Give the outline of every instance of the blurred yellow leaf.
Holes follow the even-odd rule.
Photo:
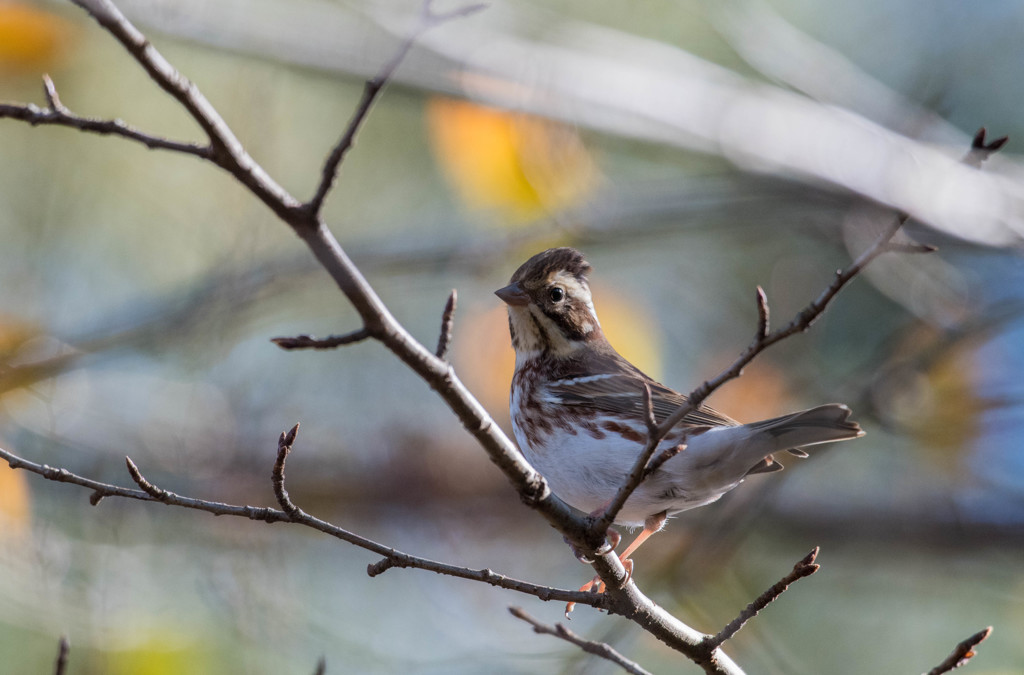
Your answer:
[[[597,174],[592,160],[574,129],[565,125],[529,115],[502,111],[468,102],[438,97],[430,100],[426,108],[427,123],[435,155],[463,202],[471,208],[492,210],[502,216],[505,224],[525,223],[578,204],[591,192],[596,183]]]
[[[59,358],[47,359],[37,363],[24,363],[20,352],[32,341],[45,336],[37,325],[14,316],[0,314],[0,395],[29,386],[60,373],[63,368],[64,359]]]
[[[30,504],[30,494],[25,471],[10,469],[5,462],[0,464],[0,539],[21,535],[28,531],[31,513]]]
[[[471,311],[456,333],[454,354],[460,376],[489,411],[500,420],[507,420],[510,388],[515,358],[510,342],[507,313],[503,305],[496,299],[495,306],[485,310]],[[610,343],[625,357],[651,376],[658,378],[661,366],[661,349],[658,337],[658,328],[647,312],[635,302],[628,301],[606,287],[593,285],[594,299],[603,330]]]
[[[30,340],[41,335],[39,328],[36,324],[26,321],[16,316],[0,314],[0,360],[8,357],[19,349]]]
[[[192,675],[221,672],[212,661],[208,652],[185,640],[169,628],[166,635],[155,636],[136,646],[128,649],[106,652],[105,659],[107,666],[105,670],[110,675],[178,675],[186,672]]]
[[[71,35],[71,27],[68,22],[56,15],[31,5],[0,0],[0,66],[11,70],[39,72],[53,67],[62,54]]]
[[[924,385],[928,393],[919,399],[919,408],[905,420],[910,427],[913,435],[937,464],[947,471],[954,474],[961,468],[960,459],[970,448],[970,441],[977,436],[980,428],[980,416],[989,406],[980,396],[974,382],[973,349],[961,343],[936,361],[924,374]]]
[[[874,394],[878,407],[908,430],[932,464],[953,476],[962,475],[962,457],[972,449],[972,441],[980,432],[982,414],[996,403],[982,396],[975,380],[975,351],[979,342],[972,340],[961,340],[952,344],[944,344],[946,336],[930,327],[920,326],[909,332],[895,352],[895,361],[905,360],[906,364],[893,369],[892,373],[876,387]]]

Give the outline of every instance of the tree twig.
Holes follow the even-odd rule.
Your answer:
[[[770,312],[766,294],[759,284],[756,288],[756,301],[758,313],[757,339],[765,339],[769,335],[770,327]]]
[[[989,637],[993,628],[989,626],[964,640],[957,645],[949,656],[942,662],[926,674],[929,675],[941,675],[967,664],[976,654],[975,648],[982,642]]]
[[[331,349],[365,340],[371,337],[371,332],[364,327],[355,331],[341,335],[333,335],[320,339],[304,334],[292,337],[282,337],[272,338],[271,341],[279,347],[286,350],[310,349],[323,350]]]
[[[981,127],[972,139],[971,149],[962,161],[966,164],[975,168],[980,168],[982,164],[989,159],[992,155],[1000,150],[1009,140],[1009,136],[1003,136],[989,142],[986,142],[987,131],[985,127]]]
[[[560,623],[553,626],[543,623],[533,617],[520,608],[514,606],[509,608],[510,613],[517,618],[531,625],[535,633],[551,635],[577,646],[586,652],[603,658],[615,664],[632,675],[652,675],[648,671],[633,661],[627,658],[608,644],[601,642],[587,640],[580,637]]]
[[[298,432],[299,425],[297,422],[290,430],[281,434],[279,438],[277,457],[272,470],[272,484],[275,496],[282,509],[293,520],[301,519],[305,514],[292,502],[285,485],[285,466],[287,457],[291,450]]]
[[[463,7],[441,14],[434,13],[431,8],[431,0],[425,0],[418,23],[401,43],[395,54],[386,62],[375,76],[365,82],[361,98],[345,129],[324,162],[319,183],[314,194],[304,206],[310,215],[315,218],[319,216],[326,198],[336,179],[341,164],[349,150],[353,147],[356,136],[378,97],[420,36],[427,30],[455,18],[464,17],[483,9],[485,5],[480,4]]]
[[[454,322],[454,314],[456,309],[457,297],[457,293],[456,289],[452,289],[444,307],[437,347],[435,353],[437,358],[446,360],[446,355],[450,344]]]
[[[635,461],[626,479],[616,492],[612,499],[605,508],[600,518],[594,519],[595,531],[606,532],[631,495],[647,475],[647,467],[660,442],[659,429],[654,414],[652,393],[646,381],[643,385],[643,418],[647,427],[647,442]]]
[[[293,224],[302,222],[295,214],[301,210],[301,204],[281,186],[252,158],[227,124],[197,86],[177,70],[124,15],[112,0],[70,0],[81,7],[117,40],[147,73],[152,81],[169,94],[182,106],[207,136],[210,146],[208,159],[229,172],[275,213]]]
[[[709,649],[717,648],[733,636],[751,619],[785,592],[792,583],[817,572],[820,566],[814,562],[819,551],[817,546],[809,554],[795,564],[792,570],[778,582],[769,588],[750,604],[732,621],[713,637],[706,638],[705,643]]]
[[[65,675],[68,664],[68,658],[70,647],[67,637],[62,635],[59,640],[58,647],[58,652],[54,669],[54,675]]]
[[[94,490],[93,497],[124,497],[202,511],[215,515],[235,516],[269,523],[288,522],[308,527],[382,556],[393,561],[389,567],[422,569],[449,576],[477,581],[531,595],[540,599],[564,602],[570,601],[602,608],[609,604],[608,600],[594,594],[571,591],[525,582],[485,569],[475,570],[411,555],[379,543],[312,516],[297,508],[294,515],[282,510],[265,507],[235,505],[183,496],[158,487],[145,478],[134,462],[126,458],[129,472],[142,490],[136,490],[98,482],[67,471],[31,462],[0,448],[0,459],[6,460],[11,468],[28,470],[50,480],[78,485]],[[281,489],[287,497],[283,484],[284,467],[280,468]],[[279,457],[283,446],[279,441]],[[284,438],[297,430],[293,428]],[[275,464],[275,479],[278,470]]]
[[[649,461],[644,469],[643,475],[643,479],[647,478],[657,471],[665,463],[673,457],[686,450],[686,444],[679,444],[675,446],[665,449],[655,457]]]
[[[44,109],[32,104],[0,103],[0,118],[8,118],[24,121],[34,126],[41,125],[61,126],[95,134],[116,136],[137,142],[151,149],[162,149],[191,155],[208,160],[212,158],[212,148],[208,145],[172,140],[141,131],[119,120],[106,120],[83,117],[72,112],[61,103],[55,87],[48,75],[44,75],[44,95],[47,99],[48,107]]]

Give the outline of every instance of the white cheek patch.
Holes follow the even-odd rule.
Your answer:
[[[586,298],[586,306],[588,309],[595,325],[591,327],[591,331],[595,327],[600,327],[600,325],[593,302],[588,291]]]

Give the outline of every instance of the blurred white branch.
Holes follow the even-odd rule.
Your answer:
[[[567,20],[529,6],[497,3],[486,13],[433,30],[411,51],[408,65],[395,81],[429,91],[461,95],[489,104],[547,116],[613,135],[720,155],[745,169],[841,188],[904,212],[933,227],[966,240],[993,246],[1018,245],[1024,235],[1024,167],[1004,158],[983,175],[956,162],[965,140],[943,124],[941,138],[949,138],[949,146],[938,147],[918,142],[854,112],[739,75],[675,47],[603,27]],[[323,0],[249,0],[232,3],[207,3],[196,0],[128,0],[125,7],[153,28],[216,46],[349,75],[364,76],[390,42],[366,37],[378,31],[390,33],[394,44],[405,33],[410,20],[381,5],[369,5],[362,16]],[[819,96],[822,80],[849,81],[859,92],[882,92],[885,88],[837,57],[820,61],[825,74],[815,81],[802,80],[802,87]],[[896,128],[913,132],[922,121],[920,109],[904,105],[897,95],[885,95],[873,114],[884,108],[883,120],[906,108],[909,117]],[[731,15],[737,31],[756,24],[759,15]],[[776,61],[769,67],[794,77],[792,65]],[[763,43],[752,58],[768,59],[769,47]],[[772,23],[770,35],[787,35],[787,27]],[[807,40],[797,46],[806,53],[817,48]],[[823,92],[835,101],[842,98],[834,92]],[[937,129],[933,115],[924,120]]]
[[[897,133],[927,142],[950,146],[961,146],[966,140],[964,133],[932,111],[921,106],[866,74],[841,53],[790,24],[764,0],[741,0],[740,2],[715,4],[712,11],[716,26],[736,52],[760,73],[798,91],[823,104],[838,106],[865,117]]]

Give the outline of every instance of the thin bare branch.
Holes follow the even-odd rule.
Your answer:
[[[653,470],[649,468],[649,463],[656,450],[660,440],[658,424],[654,413],[652,392],[646,381],[643,385],[643,416],[647,429],[648,440],[643,450],[636,459],[625,481],[619,488],[604,510],[600,518],[594,521],[594,529],[599,532],[606,532],[633,492]],[[663,464],[668,459],[667,455],[658,465]],[[684,446],[677,446],[677,452]]]
[[[271,342],[286,350],[311,349],[324,350],[331,349],[365,340],[372,337],[371,332],[364,327],[353,332],[341,335],[333,335],[326,338],[320,339],[304,334],[293,337],[282,337],[272,338]]]
[[[168,504],[175,504],[176,499],[180,496],[162,489],[149,482],[142,474],[130,457],[126,456],[125,459],[127,468],[132,478],[140,488],[155,500]]]
[[[756,299],[758,314],[757,339],[763,340],[768,336],[770,329],[770,313],[766,293],[759,284],[756,288]]]
[[[938,250],[935,246],[909,241],[904,242],[889,242],[886,247],[886,252],[891,252],[907,254],[925,254],[932,253]]]
[[[432,13],[430,0],[426,0],[423,5],[420,20],[405,39],[400,44],[396,52],[381,68],[375,76],[365,82],[361,98],[346,127],[324,162],[319,183],[314,194],[304,206],[309,215],[314,218],[318,218],[327,196],[334,184],[341,164],[349,150],[353,147],[357,134],[379,96],[398,67],[408,54],[414,44],[425,31],[444,22],[469,15],[483,8],[485,5],[473,5],[441,14]]]
[[[302,205],[282,187],[252,158],[227,124],[194,83],[180,73],[126,17],[111,0],[70,0],[83,9],[116,39],[146,72],[152,80],[180,104],[205,133],[210,143],[208,154],[200,155],[228,171],[266,205],[294,228],[300,227],[311,228],[309,221],[296,217]]]
[[[649,434],[649,440],[637,457],[624,483],[620,486],[600,517],[594,520],[594,529],[598,532],[605,533],[614,522],[617,516],[631,495],[648,474],[647,470],[648,464],[657,449],[659,440],[655,434]]]
[[[797,333],[804,332],[821,316],[828,305],[844,287],[864,269],[868,264],[885,251],[889,242],[903,224],[903,220],[897,219],[880,233],[875,242],[845,269],[837,271],[833,280],[819,296],[799,312],[789,324],[762,337],[760,333],[756,334],[755,339],[733,364],[714,378],[703,383],[689,394],[687,404],[681,407],[662,422],[660,429],[662,434],[666,434],[684,418],[699,407],[709,395],[726,382],[739,376],[744,368],[765,349]]]
[[[295,441],[299,427],[298,422],[287,432],[282,432],[279,439],[277,456],[272,473],[272,484],[276,499],[284,512],[288,514],[293,520],[300,518],[304,514],[292,501],[285,486],[285,466],[287,457]]]
[[[617,665],[627,672],[633,675],[651,675],[649,671],[643,668],[638,664],[628,659],[608,644],[601,642],[587,640],[580,637],[560,623],[553,626],[541,622],[530,615],[520,608],[515,606],[509,608],[510,613],[517,618],[524,621],[532,626],[535,633],[551,635],[577,646],[586,652],[603,658]]]
[[[60,99],[54,83],[48,74],[42,75],[43,83],[43,92],[50,110],[61,112],[67,112]]]
[[[986,143],[986,136],[987,132],[985,127],[981,127],[973,138],[971,148],[962,161],[966,164],[975,168],[979,168],[993,154],[1001,149],[1010,140],[1007,135]]]
[[[216,515],[236,516],[269,523],[288,522],[309,527],[346,542],[393,560],[391,567],[421,569],[449,576],[477,581],[531,595],[540,599],[564,602],[571,601],[605,609],[610,603],[609,598],[593,594],[559,589],[518,580],[486,569],[475,570],[408,554],[356,534],[310,515],[297,508],[294,516],[282,510],[264,507],[234,505],[182,496],[155,486],[143,476],[134,462],[126,458],[129,472],[143,490],[135,490],[107,484],[81,477],[66,470],[33,463],[0,448],[0,456],[11,468],[28,470],[50,480],[75,484],[91,489],[102,497],[124,497],[202,511]],[[283,466],[280,471],[283,484]]]
[[[437,346],[435,353],[436,357],[440,359],[446,359],[446,355],[450,344],[454,322],[454,314],[456,309],[457,299],[457,293],[456,289],[452,289],[444,308],[442,316],[441,327]]]
[[[314,672],[314,675],[325,675],[326,671],[326,658],[322,655],[318,661],[317,666]]]
[[[791,572],[759,596],[756,600],[751,603],[732,621],[713,637],[708,637],[705,641],[709,649],[716,648],[732,637],[752,618],[782,594],[794,582],[815,573],[821,567],[814,562],[819,551],[819,547],[815,547],[809,554],[795,564]]]
[[[989,626],[964,640],[958,644],[950,655],[941,663],[926,674],[928,675],[941,675],[967,664],[976,654],[975,648],[991,634],[993,628]]]
[[[68,664],[68,658],[70,647],[67,637],[62,635],[59,640],[57,657],[54,669],[54,675],[65,675]]]
[[[41,476],[48,480],[73,484],[93,490],[90,501],[94,506],[103,498],[112,496],[149,501],[154,500],[143,491],[112,485],[81,477],[64,469],[39,464],[29,461],[0,448],[0,457],[13,469],[22,469]]]
[[[652,436],[658,432],[658,426],[654,412],[652,392],[648,383],[643,381],[643,416],[648,434]]]
[[[645,468],[643,479],[645,479],[657,471],[666,462],[673,457],[686,450],[686,444],[680,444],[666,449],[665,449],[650,461]]]
[[[24,121],[34,126],[40,125],[63,126],[94,134],[116,136],[140,143],[151,149],[162,149],[191,155],[205,159],[211,159],[212,151],[211,146],[172,140],[144,132],[128,125],[120,120],[104,120],[85,117],[74,114],[62,104],[52,81],[47,75],[44,79],[44,94],[47,100],[48,107],[44,109],[32,104],[0,103],[0,117]]]

